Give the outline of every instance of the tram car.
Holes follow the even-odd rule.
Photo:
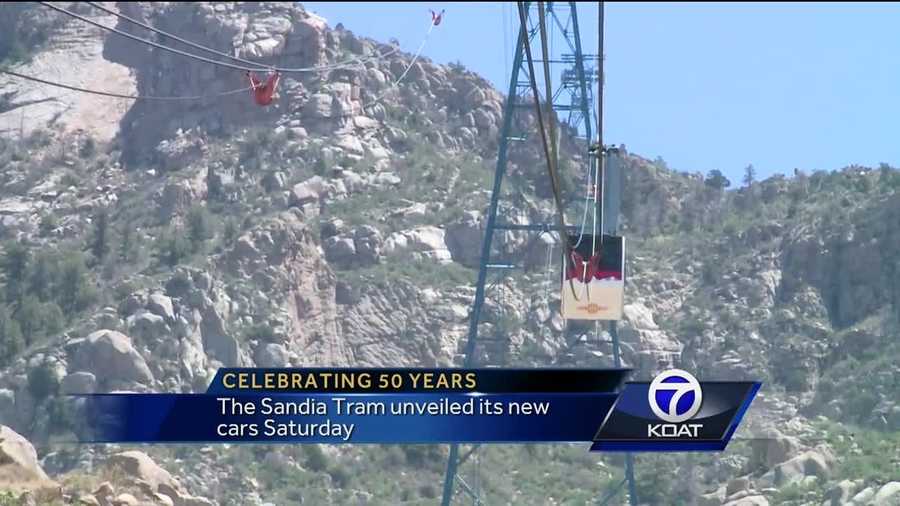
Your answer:
[[[622,320],[624,301],[624,269],[625,247],[624,237],[608,235],[597,237],[588,235],[569,237],[571,244],[575,245],[568,255],[564,254],[562,287],[561,292],[561,313],[564,318],[579,320]]]

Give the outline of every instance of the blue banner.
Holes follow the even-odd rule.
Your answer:
[[[204,394],[97,394],[80,396],[83,420],[77,433],[81,442],[98,443],[228,443],[245,442],[268,443],[509,443],[576,442],[592,443],[595,451],[637,451],[724,450],[760,385],[753,382],[700,382],[685,371],[671,370],[660,374],[652,383],[623,383],[627,369],[339,369],[313,368],[305,369],[222,369]]]
[[[175,394],[111,394],[90,396],[86,405],[91,433],[85,435],[84,442],[258,442],[323,443],[586,442],[591,440],[618,395],[612,393],[495,394],[284,394],[224,396]]]

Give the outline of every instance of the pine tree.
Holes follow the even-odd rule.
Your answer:
[[[731,181],[727,179],[721,171],[717,169],[714,169],[709,172],[705,180],[705,184],[710,187],[719,190],[723,190],[731,185]]]
[[[134,258],[135,242],[136,242],[135,231],[133,224],[129,222],[121,229],[118,254],[120,260],[124,262],[129,262]]]
[[[52,363],[45,362],[33,368],[28,373],[27,377],[29,393],[39,402],[58,393],[60,385],[59,380],[53,368]]]
[[[24,290],[24,284],[30,259],[30,255],[28,250],[24,245],[10,241],[5,244],[3,249],[4,251],[0,267],[4,275],[6,300],[10,302],[18,301]]]
[[[756,172],[754,166],[751,164],[745,167],[744,172],[743,182],[747,187],[751,187],[756,180]]]
[[[223,238],[226,244],[229,245],[233,244],[239,235],[240,231],[236,222],[233,218],[228,218],[225,223],[223,233]]]
[[[43,335],[42,322],[42,305],[38,299],[32,295],[27,295],[22,300],[16,312],[15,316],[18,323],[24,340],[26,344],[30,344]]]
[[[191,245],[187,239],[183,238],[180,231],[170,229],[160,236],[157,242],[157,251],[156,255],[158,262],[171,268],[177,266],[181,260],[189,254]]]
[[[0,304],[0,366],[8,365],[13,359],[24,347],[24,341],[18,323],[11,315],[6,306]]]
[[[96,292],[90,284],[84,260],[80,253],[73,253],[62,260],[60,268],[60,277],[58,291],[59,305],[66,315],[70,315],[89,306],[95,300]]]
[[[91,247],[91,252],[94,258],[98,263],[102,261],[109,251],[108,236],[108,214],[106,209],[102,209],[97,214],[94,219],[93,237]]]
[[[28,277],[28,292],[36,296],[42,301],[46,301],[51,300],[54,296],[55,284],[59,277],[59,262],[56,256],[47,252],[40,252],[35,257],[30,267]]]
[[[195,206],[190,209],[187,217],[188,237],[190,241],[190,249],[192,253],[201,251],[206,241],[213,236],[211,217],[208,211],[203,206]]]

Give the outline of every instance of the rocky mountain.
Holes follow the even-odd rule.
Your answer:
[[[461,361],[504,98],[482,78],[459,65],[439,65],[422,58],[395,87],[413,57],[386,44],[356,36],[289,3],[125,3],[103,5],[201,44],[279,67],[310,67],[357,59],[360,65],[284,77],[276,105],[260,109],[243,93],[184,102],[134,101],[81,95],[0,76],[0,233],[3,243],[0,318],[0,478],[0,503],[132,505],[434,504],[448,451],[442,446],[155,447],[77,446],[64,443],[74,430],[68,393],[123,391],[203,391],[218,366],[451,366]],[[641,504],[756,505],[891,505],[900,502],[900,375],[896,257],[900,259],[900,173],[889,166],[779,176],[728,191],[713,177],[682,172],[626,151],[623,211],[629,246],[626,318],[620,326],[625,361],[639,379],[676,364],[708,378],[757,378],[765,384],[735,440],[724,454],[637,456]],[[244,87],[242,73],[166,53],[57,15],[37,5],[2,4],[0,24],[16,44],[4,38],[0,58],[18,72],[90,88],[149,97],[216,95]],[[483,334],[494,337],[482,358],[514,365],[610,365],[612,352],[602,333],[560,318],[555,266],[547,272],[548,239],[511,232],[498,236],[498,249],[525,267],[496,286],[487,304]],[[480,452],[480,480],[490,504],[582,504],[596,500],[605,485],[621,482],[622,461],[575,445],[495,446]],[[553,211],[537,145],[512,151],[504,220],[515,223],[551,221]],[[574,222],[579,218],[578,144],[566,136],[565,184]],[[89,7],[58,2],[92,19],[147,38],[152,35]]]

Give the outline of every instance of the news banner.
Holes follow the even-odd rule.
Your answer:
[[[283,443],[501,443],[586,442],[595,451],[720,451],[725,448],[758,390],[759,382],[701,382],[688,372],[674,369],[661,373],[650,382],[626,382],[629,369],[368,369],[352,368],[252,369],[229,368],[219,370],[205,393],[194,394],[120,393],[80,395],[85,421],[78,439],[88,443],[138,442],[142,443],[235,442]]]

